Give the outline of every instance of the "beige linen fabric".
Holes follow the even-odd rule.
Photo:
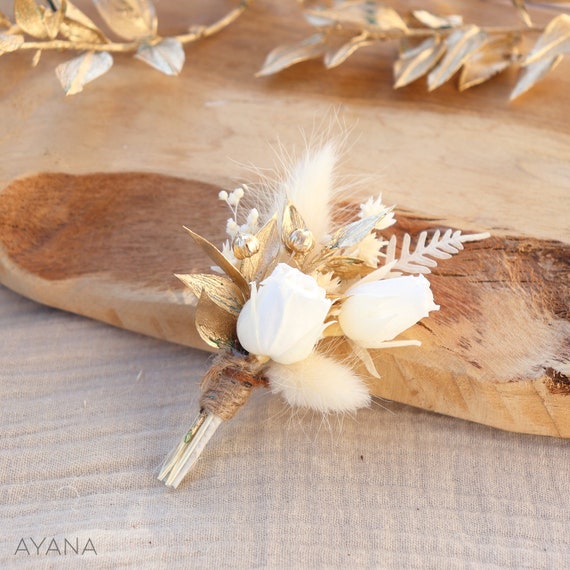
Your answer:
[[[395,568],[500,568],[567,569],[570,559],[569,506],[569,450],[568,441],[513,434],[386,402],[340,421],[333,417],[323,420],[310,414],[292,415],[278,399],[260,390],[238,416],[220,429],[190,478],[175,492],[156,481],[157,466],[194,417],[200,376],[208,366],[207,354],[141,336],[38,305],[0,287],[1,522],[0,568]],[[90,539],[97,554],[44,553],[52,537],[61,547],[66,539],[84,544]],[[27,539],[31,554],[16,552],[21,538]],[[47,538],[38,556],[28,538],[38,541]]]

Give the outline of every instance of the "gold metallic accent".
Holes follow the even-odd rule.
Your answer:
[[[194,294],[197,298],[201,297],[203,290],[216,305],[237,316],[239,313],[245,301],[244,295],[237,285],[227,278],[220,275],[208,274],[175,274],[175,276],[187,286]]]
[[[246,234],[238,233],[235,237],[232,243],[233,253],[238,260],[242,260],[250,257],[258,253],[260,246],[258,238],[250,233]]]
[[[234,347],[237,342],[237,335],[236,331],[237,317],[219,306],[210,298],[205,290],[203,290],[197,305],[195,315],[195,322],[196,328],[201,338],[210,346],[218,349],[223,348]]]
[[[243,259],[239,270],[247,282],[256,281],[261,281],[272,269],[275,265],[279,250],[281,246],[277,226],[277,214],[274,214],[264,225],[255,236],[259,244],[259,248],[258,252],[250,257]]]
[[[305,222],[296,207],[289,201],[284,210],[282,219],[281,238],[285,246],[290,252],[305,255],[314,247],[315,243],[313,234],[307,227]]]
[[[373,272],[377,268],[369,266],[363,259],[346,256],[335,256],[328,260],[323,266],[325,272],[332,272],[334,276],[339,278],[342,280],[351,280],[357,278],[361,278]]]
[[[296,229],[285,239],[285,246],[291,251],[295,253],[306,254],[314,247],[315,243],[314,237],[311,231],[306,229]]]
[[[304,13],[307,21],[314,26],[316,33],[291,44],[278,46],[268,54],[257,76],[271,75],[303,61],[322,58],[327,69],[333,68],[343,63],[360,48],[387,41],[398,42],[400,55],[394,66],[394,88],[400,88],[426,75],[429,91],[438,88],[452,78],[461,69],[467,70],[458,87],[463,90],[488,80],[505,68],[523,65],[523,69],[510,98],[514,99],[538,82],[547,73],[554,68],[567,51],[564,47],[570,38],[570,15],[560,10],[546,27],[534,25],[526,8],[525,0],[511,0],[524,25],[504,26],[481,26],[465,23],[459,14],[444,16],[433,14],[425,10],[414,10],[408,15],[404,15],[376,0],[363,2],[345,1],[333,2],[318,1],[304,2],[306,6]],[[487,42],[498,40],[504,46],[487,49]],[[519,52],[519,45],[530,46],[525,59]],[[520,40],[532,35],[539,36],[534,42]]]
[[[459,89],[462,91],[476,85],[483,83],[493,76],[508,68],[511,64],[511,58],[522,41],[522,37],[489,38],[481,48],[467,60],[463,67],[459,80]]]
[[[241,290],[249,298],[249,286],[243,275],[232,264],[215,245],[209,241],[185,226],[183,227],[191,236],[194,240],[212,260],[215,263],[220,267]]]
[[[112,53],[130,53],[166,75],[176,75],[181,71],[185,58],[183,46],[215,34],[233,23],[246,9],[253,0],[241,0],[238,5],[212,24],[190,26],[187,33],[165,38],[160,37],[157,32],[158,21],[152,0],[92,0],[109,30],[124,41],[113,41],[85,14],[69,0],[49,0],[46,7],[35,0],[14,0],[14,23],[0,13],[0,28],[7,28],[6,33],[0,32],[0,55],[12,51],[33,50],[39,53],[48,50],[84,52],[77,58],[63,63],[55,70],[67,95],[79,93],[85,84],[109,70],[113,64]],[[24,34],[34,39],[29,41]]]

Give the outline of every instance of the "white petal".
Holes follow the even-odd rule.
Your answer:
[[[332,302],[326,298],[326,291],[318,285],[313,278],[286,264],[279,264],[268,278],[261,283],[258,291],[253,283],[251,297],[244,305],[238,318],[237,334],[241,344],[248,352],[261,356],[266,356],[282,364],[287,364],[306,358],[312,351],[324,328],[324,323]]]
[[[346,336],[361,346],[367,348],[379,348],[385,342],[393,339],[433,311],[440,309],[434,302],[429,282],[424,276],[407,276],[359,284],[349,290],[349,297],[344,301],[338,320],[341,327]]]

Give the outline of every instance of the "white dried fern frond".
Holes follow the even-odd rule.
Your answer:
[[[408,273],[419,273],[426,274],[431,272],[431,268],[436,267],[438,259],[448,259],[463,249],[463,243],[489,238],[490,233],[470,234],[462,235],[462,231],[447,229],[442,236],[440,231],[436,230],[427,244],[428,231],[424,231],[419,234],[415,249],[410,252],[411,239],[410,235],[406,233],[403,238],[400,256],[396,259],[396,252],[397,240],[396,236],[392,236],[389,242],[386,253],[386,264],[393,263],[392,270]]]

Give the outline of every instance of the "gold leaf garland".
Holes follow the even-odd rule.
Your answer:
[[[458,86],[461,91],[483,83],[510,67],[521,67],[520,76],[510,96],[512,100],[531,88],[556,66],[570,50],[570,15],[563,12],[554,16],[546,27],[534,26],[524,0],[511,0],[522,22],[520,27],[482,27],[466,23],[459,14],[444,15],[418,9],[406,14],[375,0],[326,0],[301,2],[305,19],[316,29],[309,37],[294,43],[277,47],[267,55],[257,77],[272,75],[303,61],[322,58],[328,70],[344,63],[358,50],[380,42],[393,41],[399,43],[399,56],[393,66],[395,88],[400,88],[426,76],[429,91],[439,88],[460,71]],[[237,6],[212,25],[191,27],[188,33],[164,38],[158,35],[158,20],[152,0],[92,0],[108,29],[125,41],[111,41],[102,29],[69,0],[14,0],[14,23],[0,12],[0,55],[23,50],[35,50],[32,66],[37,65],[44,50],[80,51],[75,58],[59,65],[56,72],[66,94],[79,93],[87,83],[104,74],[114,65],[113,54],[130,54],[166,75],[179,75],[185,63],[184,46],[214,34],[232,24],[254,0],[241,0]],[[537,38],[526,54],[522,52],[523,38]],[[549,2],[550,7],[559,5],[563,2]]]
[[[464,90],[484,82],[511,66],[517,65],[522,67],[519,79],[510,95],[511,101],[533,86],[558,64],[563,55],[570,53],[570,15],[562,13],[555,16],[545,28],[534,26],[523,0],[512,1],[525,27],[480,27],[473,24],[465,24],[461,15],[437,15],[424,10],[416,10],[405,16],[375,0],[352,0],[311,3],[304,11],[305,19],[319,31],[308,38],[286,46],[280,46],[271,52],[257,75],[262,76],[274,74],[302,61],[323,57],[325,68],[330,69],[343,63],[359,48],[387,41],[399,42],[400,54],[394,65],[394,88],[401,88],[426,75],[429,91],[437,89],[448,81],[460,70],[459,89]],[[520,51],[522,38],[538,34],[535,45],[525,57]],[[344,43],[340,50],[337,46],[339,36],[343,38]]]
[[[236,7],[211,25],[191,27],[188,33],[171,37],[163,38],[158,35],[158,21],[152,0],[92,0],[109,30],[126,41],[122,42],[111,41],[96,24],[69,0],[48,0],[42,4],[39,0],[14,0],[14,24],[0,12],[0,28],[5,29],[0,35],[0,56],[11,51],[36,50],[32,64],[37,65],[43,51],[50,50],[82,52],[75,58],[59,65],[55,72],[66,94],[70,95],[80,92],[86,84],[107,72],[113,65],[113,54],[130,54],[166,75],[177,75],[182,70],[185,60],[184,45],[209,37],[227,27],[243,13],[252,0],[241,0]]]

